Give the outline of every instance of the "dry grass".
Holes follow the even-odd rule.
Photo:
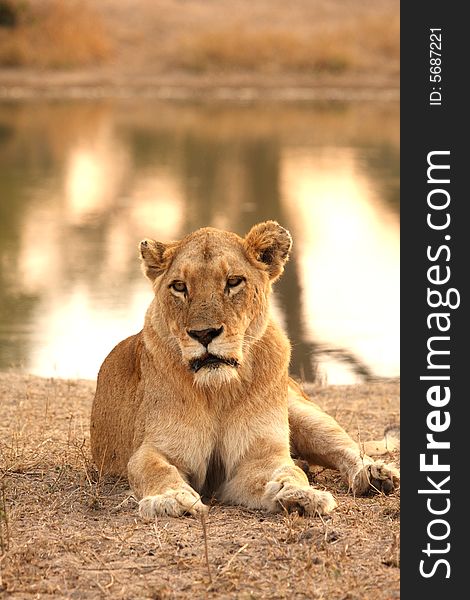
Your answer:
[[[13,26],[0,28],[0,64],[11,67],[24,66],[46,68],[73,67],[99,63],[111,56],[112,42],[100,16],[88,3],[78,0],[44,0],[40,2],[34,1],[8,0],[16,15],[17,23]]]
[[[196,71],[223,70],[239,69],[243,70],[272,71],[290,70],[295,71],[321,71],[340,72],[354,66],[356,59],[350,48],[345,49],[339,33],[335,32],[330,35],[323,34],[320,39],[306,39],[292,32],[284,31],[264,31],[248,32],[236,27],[225,30],[209,32],[184,38],[180,44],[181,52],[175,59],[176,65]]]
[[[239,26],[193,34],[184,36],[178,45],[179,51],[173,62],[177,66],[196,71],[225,71],[242,70],[272,72],[282,72],[341,73],[348,70],[360,70],[369,69],[375,65],[387,63],[387,68],[399,72],[399,14],[386,12],[359,20],[340,22],[335,26],[306,35],[302,32],[278,29],[248,30]]]
[[[101,64],[103,76],[118,74],[131,80],[146,76],[172,77],[177,82],[181,77],[194,78],[229,76],[242,81],[251,75],[260,84],[260,77],[292,77],[304,83],[331,78],[337,80],[342,77],[354,82],[358,76],[366,76],[372,80],[396,81],[399,73],[399,40],[400,36],[399,3],[395,0],[369,0],[359,3],[354,0],[296,0],[287,6],[282,0],[241,0],[210,2],[195,0],[183,3],[179,0],[103,0],[98,3],[90,0],[0,0],[15,7],[18,15],[16,26],[0,27],[0,66],[41,68],[97,66]]]
[[[72,382],[0,374],[0,489],[5,488],[5,503],[0,499],[1,542],[0,597],[38,597],[95,598],[100,597],[144,599],[197,598],[300,598],[339,600],[390,599],[399,597],[398,544],[399,523],[399,495],[351,498],[335,472],[317,469],[311,479],[335,493],[340,505],[330,519],[304,518],[297,515],[273,515],[213,503],[206,525],[192,518],[159,519],[153,524],[144,524],[137,518],[135,502],[129,493],[126,482],[101,479],[89,461],[88,421],[94,386],[92,382]],[[317,399],[354,435],[363,439],[380,435],[385,427],[398,419],[398,382],[390,382],[348,387],[329,387],[316,390]]]

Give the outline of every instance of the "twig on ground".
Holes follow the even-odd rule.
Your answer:
[[[0,550],[2,555],[7,551],[9,544],[9,525],[6,502],[5,482],[3,480],[1,484],[0,505]],[[4,538],[3,532],[5,532],[5,536]],[[1,580],[0,583],[1,586]]]
[[[206,522],[206,518],[204,514],[201,514],[201,521],[203,533],[204,544],[204,548],[205,560],[207,568],[208,575],[210,586],[213,582],[211,571],[209,560],[208,548],[207,529]]]

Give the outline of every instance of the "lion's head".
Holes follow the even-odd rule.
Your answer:
[[[186,368],[192,373],[196,384],[213,387],[238,379],[238,373],[251,346],[262,337],[268,323],[269,297],[272,282],[281,276],[293,242],[289,232],[274,221],[268,221],[254,226],[245,237],[212,228],[201,228],[178,242],[162,243],[147,238],[139,244],[144,273],[152,281],[155,295],[149,315],[153,329],[169,348],[176,352]]]

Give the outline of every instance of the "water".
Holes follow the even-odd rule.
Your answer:
[[[293,345],[292,372],[303,379],[335,383],[351,383],[375,377],[399,375],[399,118],[397,103],[332,104],[249,106],[167,104],[143,101],[30,102],[0,103],[0,370],[14,369],[45,376],[95,378],[102,360],[118,341],[140,330],[152,290],[140,271],[136,244],[141,238],[176,239],[198,227],[210,225],[245,234],[254,223],[273,218],[291,230],[295,249],[284,275],[276,287],[275,312],[288,331]]]

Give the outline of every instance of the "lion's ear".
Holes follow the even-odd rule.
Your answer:
[[[270,279],[274,280],[280,277],[283,271],[285,263],[287,262],[292,245],[292,239],[289,231],[284,228],[274,221],[267,221],[253,226],[245,238],[245,248],[248,255],[262,265],[269,274]]]
[[[168,265],[168,247],[166,244],[150,239],[144,239],[139,243],[140,256],[142,263],[142,269],[145,275],[153,282],[157,276],[164,272]]]

